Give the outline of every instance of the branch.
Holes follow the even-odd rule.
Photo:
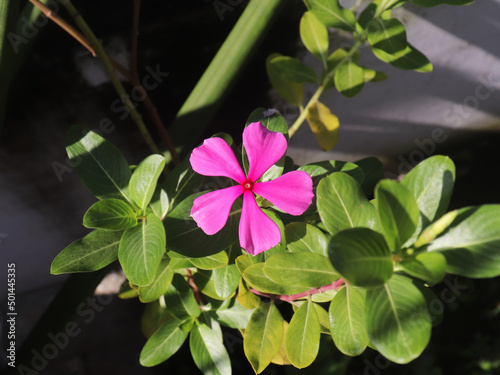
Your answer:
[[[341,278],[331,284],[317,288],[312,289],[298,294],[290,295],[279,295],[273,294],[263,293],[251,288],[250,291],[254,294],[272,299],[291,302],[298,299],[307,297],[316,294],[325,292],[333,289],[337,290],[346,282]]]

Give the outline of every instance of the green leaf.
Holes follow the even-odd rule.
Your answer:
[[[141,222],[136,226],[125,231],[121,240],[118,255],[120,263],[127,278],[134,284],[140,286],[146,286],[151,284],[154,280],[157,269],[165,252],[166,241],[165,232],[161,220],[153,214],[149,214],[146,219]]]
[[[295,58],[287,56],[275,56],[269,63],[273,70],[277,71],[282,79],[293,82],[301,84],[308,83],[318,83],[318,78],[316,74],[313,69],[303,63],[299,60]]]
[[[329,44],[327,28],[310,12],[306,11],[302,17],[300,23],[300,36],[305,47],[317,58],[322,62],[325,69],[327,65],[328,48]]]
[[[143,210],[145,210],[151,200],[156,187],[157,181],[165,166],[165,158],[160,155],[150,155],[140,163],[134,171],[130,180],[129,189],[130,195],[136,204]]]
[[[300,306],[291,319],[287,332],[285,340],[285,345],[287,357],[294,366],[300,369],[309,366],[314,361],[318,354],[321,333],[320,330],[320,323],[315,309],[311,300],[309,300]]]
[[[247,309],[253,309],[259,306],[260,302],[260,298],[251,292],[249,287],[243,278],[240,278],[237,299],[238,302]]]
[[[328,256],[328,242],[326,237],[321,230],[312,225],[306,223],[297,222],[291,223],[286,226],[285,231],[286,240],[288,248],[291,252],[309,252],[319,254],[324,256]]]
[[[187,198],[178,205],[167,215],[163,221],[167,238],[169,239],[166,249],[174,251],[191,258],[209,256],[220,252],[225,249],[238,240],[238,227],[241,210],[241,203],[239,200],[234,203],[227,222],[223,229],[213,235],[206,235],[203,231],[192,218],[190,214],[194,200],[204,193],[197,193]]]
[[[358,160],[353,164],[357,165],[362,170],[364,177],[362,181],[357,181],[361,183],[361,187],[366,197],[372,196],[376,185],[382,177],[383,171],[384,170],[382,162],[378,158],[374,157],[369,157]]]
[[[250,266],[246,268],[242,275],[244,279],[250,286],[259,291],[265,293],[284,295],[290,295],[299,293],[304,291],[304,287],[292,285],[288,282],[283,284],[277,283],[270,279],[264,271],[263,267],[265,263],[258,263]]]
[[[221,251],[221,252],[211,255],[205,257],[197,258],[190,258],[190,262],[196,267],[200,269],[209,270],[218,268],[223,267],[228,264],[228,256],[225,251]]]
[[[217,321],[226,326],[230,328],[237,329],[242,329],[246,328],[254,309],[248,309],[244,307],[235,299],[228,308],[223,310],[216,310],[215,312]]]
[[[418,248],[427,244],[432,241],[449,227],[455,219],[458,213],[458,209],[447,213],[440,218],[425,229],[420,235],[415,242],[413,246],[414,248]]]
[[[335,270],[325,256],[312,253],[281,253],[273,256],[266,261],[263,266],[263,270],[270,280],[281,285],[288,285],[301,289],[301,292],[309,289],[316,288],[330,284],[339,278],[339,274]],[[246,275],[250,267],[245,272]]]
[[[83,225],[88,228],[98,228],[112,230],[124,230],[137,225],[137,220],[135,212],[129,204],[121,200],[111,198],[103,200],[97,202],[91,206],[84,216],[83,221]]]
[[[214,283],[213,272],[210,270],[200,270],[193,275],[193,280],[195,284],[199,289],[202,293],[216,300],[222,300],[223,298],[217,294]]]
[[[302,105],[303,95],[304,90],[303,85],[292,81],[287,80],[283,75],[283,73],[271,63],[273,59],[282,55],[277,54],[272,54],[267,58],[266,63],[266,68],[267,74],[272,85],[275,91],[286,101],[292,105],[297,106]]]
[[[157,365],[165,361],[178,351],[186,339],[189,333],[189,331],[186,326],[193,323],[192,319],[189,323],[176,319],[171,319],[162,325],[148,340],[142,350],[140,356],[140,362],[142,366],[149,367]]]
[[[339,28],[348,31],[354,31],[355,19],[354,13],[347,9],[341,7],[338,0],[304,0],[310,12],[320,21],[326,26],[330,27]]]
[[[176,319],[168,313],[163,296],[161,298],[150,303],[145,304],[143,313],[141,319],[141,331],[148,340],[165,322]],[[126,279],[125,284],[130,285]]]
[[[332,338],[336,346],[343,354],[351,356],[357,356],[363,353],[369,342],[365,321],[365,293],[362,293],[347,283],[345,288],[339,291],[332,300],[329,310],[330,328]]]
[[[429,342],[431,330],[431,321],[425,298],[409,278],[395,274],[387,283],[367,290],[365,306],[367,331],[371,344],[385,357],[393,362],[401,364],[407,363],[420,356]]]
[[[165,257],[161,262],[157,270],[154,281],[151,285],[143,287],[141,285],[138,289],[139,297],[142,302],[146,303],[154,301],[161,297],[167,290],[171,283],[174,273],[171,268],[169,268],[170,259]]]
[[[178,204],[191,195],[200,191],[202,186],[203,176],[195,172],[192,168],[188,156],[182,162],[171,171],[169,173],[164,181],[159,186],[161,191],[154,195],[151,205],[156,214],[161,213],[160,219],[163,219],[167,212],[175,208]],[[165,196],[161,194],[162,189],[168,201],[165,203]]]
[[[343,64],[349,59],[347,51],[341,48],[336,49],[329,57],[328,55],[327,62],[326,73],[331,77],[325,85],[325,89],[329,89],[333,87],[335,83],[334,82],[334,78],[335,72],[341,64]],[[356,54],[355,54],[351,59],[356,60]]]
[[[109,231],[98,229],[88,234],[84,237],[72,243],[56,256],[52,263],[50,272],[55,275],[66,273],[93,272],[103,268],[113,262],[118,258],[118,249],[122,232],[114,231]]]
[[[431,72],[433,68],[432,64],[429,61],[424,55],[410,44],[409,43],[406,49],[398,53],[394,54],[390,54],[383,51],[377,48],[372,47],[372,50],[376,57],[385,62],[388,63],[397,68],[407,70],[414,70],[418,72]]]
[[[388,76],[383,72],[377,71],[367,68],[363,67],[364,79],[365,82],[376,82],[383,81],[388,79]]]
[[[446,271],[446,259],[443,254],[435,252],[425,252],[417,254],[413,257],[406,258],[401,262],[399,264],[407,274],[425,281],[432,285],[439,283],[444,279]]]
[[[213,270],[213,276],[215,292],[222,298],[229,298],[237,289],[240,277],[240,274],[235,264],[229,264],[223,267]]]
[[[420,163],[407,174],[401,181],[401,185],[405,186],[414,196],[420,211],[425,217],[427,223],[433,222],[442,216],[446,211],[452,195],[455,177],[455,167],[453,161],[448,157],[438,155],[429,158]]]
[[[417,226],[420,214],[419,209],[412,193],[401,184],[393,180],[386,179],[379,182],[375,190],[375,197],[377,203],[379,222],[390,249],[394,252],[398,252],[405,243],[413,234]]]
[[[66,148],[69,158],[79,177],[92,194],[101,199],[115,198],[124,200],[133,205],[132,201],[129,197],[127,191],[131,173],[128,165],[125,159],[119,150],[113,145],[95,133],[80,126],[72,126],[66,136]]]
[[[186,280],[179,274],[175,274],[164,296],[168,311],[172,316],[182,320],[191,317],[197,318],[200,315],[201,311],[195,298],[193,291]]]
[[[368,40],[372,47],[376,48],[389,54],[395,54],[400,52],[406,50],[407,46],[406,31],[404,25],[398,20],[394,18],[387,19],[377,18],[372,20],[366,30]]]
[[[393,273],[393,268],[392,255],[385,241],[383,236],[379,233],[367,228],[352,228],[340,232],[334,235],[330,243],[329,256],[331,262],[337,271],[350,283],[357,286],[368,287],[378,285],[383,283],[390,279]]]
[[[376,221],[376,212],[374,207],[367,199],[363,193],[357,181],[347,174],[340,172],[334,172],[320,181],[317,190],[317,205],[319,214],[323,223],[328,231],[333,234],[347,228],[362,227],[373,228]]]
[[[364,70],[358,65],[352,61],[348,61],[338,67],[335,73],[334,79],[335,85],[338,91],[343,95],[347,97],[352,97],[358,94],[362,89],[364,85]]]
[[[312,303],[316,311],[319,320],[321,333],[331,335],[330,328],[329,317],[329,313],[320,305],[316,303]],[[317,295],[313,295],[312,297],[316,296]]]
[[[229,356],[223,344],[216,333],[205,324],[196,322],[190,334],[190,348],[193,359],[197,367],[206,375],[224,375],[231,374],[231,365]]]
[[[278,309],[271,303],[262,303],[253,313],[245,331],[243,347],[245,354],[255,372],[259,375],[270,363],[278,351],[282,341],[284,332],[284,328],[283,319]]]
[[[443,235],[437,238],[429,244],[427,251],[438,251],[446,257],[447,267],[447,272],[473,278],[487,278],[500,276],[500,252],[498,251],[500,244],[500,205],[491,204],[464,208],[458,211],[456,218]]]
[[[350,162],[331,160],[327,161],[322,161],[304,165],[298,168],[299,171],[304,171],[308,173],[311,177],[313,181],[313,187],[315,191],[321,179],[329,175],[334,172],[343,172],[349,175],[354,178],[357,182],[361,184],[364,179],[364,174],[362,169],[355,164]]]
[[[308,122],[311,130],[315,135],[319,147],[324,151],[328,151],[335,147],[338,142],[338,137],[339,121],[337,116],[331,113],[330,109],[320,102],[316,101],[309,106],[306,116]]]

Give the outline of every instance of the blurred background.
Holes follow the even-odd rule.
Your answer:
[[[365,156],[377,156],[383,160],[387,177],[397,177],[428,156],[439,153],[450,155],[457,167],[456,189],[450,208],[477,204],[500,203],[499,155],[500,77],[500,0],[478,0],[471,5],[456,7],[444,5],[433,8],[422,8],[409,4],[398,10],[398,18],[405,24],[409,41],[427,56],[434,66],[433,72],[425,74],[398,70],[378,61],[366,47],[361,52],[361,64],[383,71],[390,77],[386,81],[367,84],[358,96],[348,99],[331,90],[322,99],[340,119],[340,142],[332,152],[320,151],[306,123],[290,142],[289,154],[298,164],[329,159],[354,161]],[[130,164],[136,164],[150,153],[130,117],[123,118],[113,105],[116,95],[99,61],[56,25],[49,21],[45,26],[29,32],[35,43],[11,83],[0,142],[0,273],[6,281],[7,263],[16,263],[17,341],[19,346],[67,278],[49,274],[51,261],[64,247],[89,232],[81,224],[84,213],[94,200],[67,163],[64,140],[66,131],[75,123],[95,130],[104,119],[111,119],[110,132],[104,136],[120,149]],[[346,358],[336,351],[329,337],[325,337],[320,355],[314,365],[299,373],[344,374],[500,374],[500,284],[498,279],[484,280],[448,279],[450,283],[436,288],[437,295],[451,297],[443,301],[444,319],[433,331],[432,342],[420,358],[405,366],[391,364],[369,348],[360,358]],[[152,69],[168,74],[149,94],[165,124],[170,123],[241,14],[249,1],[185,0],[181,2],[149,0],[142,2],[138,57],[139,77],[149,74]],[[80,313],[74,319],[82,331],[39,372],[43,374],[158,374],[162,373],[193,374],[197,371],[186,346],[165,364],[149,369],[141,367],[138,362],[140,351],[146,340],[141,332],[142,305],[136,300],[120,300],[115,296],[123,277],[115,269],[100,286],[99,293],[109,297],[97,305],[93,319]],[[199,141],[219,131],[231,133],[236,142],[241,142],[241,130],[248,115],[257,107],[277,108],[292,125],[298,110],[285,104],[271,88],[265,72],[265,58],[274,52],[297,57],[314,66],[315,62],[302,46],[299,36],[299,20],[305,9],[301,0],[288,0],[266,36],[231,89],[217,115]],[[82,14],[112,56],[126,66],[129,62],[133,1],[84,2],[75,0],[74,5]],[[237,337],[233,337],[233,372],[252,373]],[[272,365],[264,374],[297,374],[299,370]],[[332,34],[330,44],[336,48],[348,42],[343,34]],[[7,286],[0,288],[0,300],[6,301]],[[354,6],[354,1],[342,1],[345,7]],[[148,122],[154,137],[159,136]],[[2,319],[2,339],[6,336]]]

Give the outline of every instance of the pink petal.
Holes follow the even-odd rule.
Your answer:
[[[191,215],[199,227],[208,235],[213,235],[223,228],[226,223],[232,206],[235,200],[243,193],[243,189],[241,185],[238,185],[218,190],[205,194],[195,199],[191,211]]]
[[[223,139],[216,137],[212,138],[206,139],[202,145],[194,149],[190,158],[190,162],[193,170],[202,175],[209,176],[223,176],[231,178],[240,183],[244,182],[246,178],[231,148]]]
[[[264,127],[260,122],[252,123],[245,128],[243,134],[243,143],[249,162],[248,180],[256,182],[263,174],[285,154],[287,147],[287,142],[285,136],[281,133],[277,132],[273,132]]]
[[[276,223],[265,214],[258,206],[252,192],[246,190],[243,197],[243,204],[241,218],[239,226],[239,238],[241,247],[251,254],[256,255],[277,245],[281,240],[281,234],[279,228]]]
[[[276,179],[270,181],[255,183],[253,187],[253,192],[268,200],[281,210],[292,215],[301,215],[310,205],[314,196],[312,187],[313,183],[311,178],[306,172],[300,171],[292,171],[281,176]]]

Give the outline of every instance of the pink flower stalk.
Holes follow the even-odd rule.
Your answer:
[[[189,160],[193,170],[202,175],[209,176],[222,176],[231,178],[239,184],[205,194],[195,200],[191,211],[191,215],[201,229],[208,235],[213,235],[222,229],[226,223],[230,213],[232,205],[239,196],[243,194],[243,203],[241,217],[239,225],[239,238],[241,247],[251,254],[256,255],[277,245],[281,239],[280,230],[276,223],[265,214],[257,205],[254,194],[258,195],[269,201],[281,210],[295,216],[300,215],[309,207],[313,199],[312,178],[304,171],[293,171],[285,174],[273,180],[264,182],[257,182],[262,175],[285,154],[287,147],[287,141],[282,133],[270,131],[259,122],[248,124],[243,133],[243,143],[248,157],[249,165],[248,176],[243,172],[230,146],[222,138],[214,138],[206,139],[202,145],[194,149]]]

